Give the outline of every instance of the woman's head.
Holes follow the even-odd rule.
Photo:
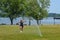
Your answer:
[[[23,22],[23,20],[20,20],[20,22]]]

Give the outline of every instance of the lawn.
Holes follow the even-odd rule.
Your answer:
[[[19,29],[19,26],[17,25],[0,25],[0,40],[60,40],[60,25],[43,25],[39,26],[39,27],[41,31],[43,36],[41,37],[40,38],[39,33],[37,27],[31,26],[26,26],[24,27],[24,31],[21,33]]]

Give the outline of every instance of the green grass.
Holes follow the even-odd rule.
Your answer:
[[[20,34],[19,26],[15,25],[10,26],[12,25],[0,25],[0,40],[60,40],[60,25],[41,25],[40,29],[42,33],[43,37],[40,37],[38,31],[36,27],[32,26],[26,26],[24,27],[24,31],[21,33]]]

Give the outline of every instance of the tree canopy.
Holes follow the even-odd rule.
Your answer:
[[[30,18],[31,17],[35,19],[36,21],[37,19],[37,23],[39,19],[40,20],[47,16],[48,12],[47,10],[50,4],[50,0],[0,0],[0,10],[4,11],[2,12],[7,12],[5,13],[0,13],[1,15],[0,16],[5,17],[9,17],[11,21],[11,24],[13,24],[13,19],[14,19],[21,16],[25,16]]]

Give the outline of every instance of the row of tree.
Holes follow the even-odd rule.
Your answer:
[[[0,0],[0,10],[5,13],[0,13],[0,17],[8,17],[10,19],[11,23],[12,26],[13,22],[13,18],[14,19],[18,17],[24,17],[22,18],[27,17],[28,17],[30,21],[31,19],[31,17],[35,19],[36,21],[37,19],[37,24],[39,24],[39,20],[42,20],[45,16],[46,18],[48,13],[47,9],[49,8],[50,4],[50,0]],[[29,24],[30,26],[30,22],[29,20]]]

